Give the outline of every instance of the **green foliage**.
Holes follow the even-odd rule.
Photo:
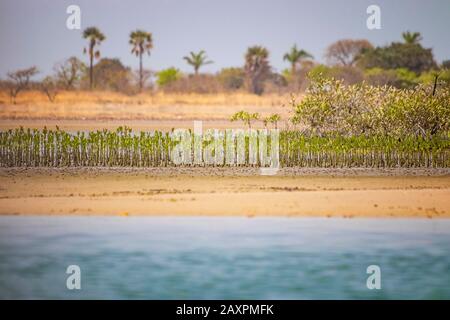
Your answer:
[[[136,55],[139,59],[139,89],[142,90],[144,85],[144,73],[142,59],[143,54],[146,53],[150,56],[150,51],[153,47],[153,41],[152,34],[143,30],[138,29],[130,33],[130,38],[129,43],[132,47],[131,53]]]
[[[419,43],[422,39],[422,37],[420,33],[418,32],[411,32],[407,31],[402,33],[402,38],[403,38],[405,43],[410,44],[415,44]]]
[[[164,87],[172,83],[181,78],[182,74],[181,73],[177,68],[171,67],[160,71],[156,73],[157,78],[156,82],[159,87]]]
[[[411,88],[415,86],[418,82],[418,78],[416,74],[413,72],[405,68],[399,68],[395,70],[397,81],[396,87],[401,88]]]
[[[364,75],[369,84],[377,86],[381,86],[386,85],[395,86],[397,82],[397,75],[395,71],[396,70],[387,70],[377,67],[373,68],[372,68],[364,70]]]
[[[197,53],[191,51],[189,56],[182,57],[190,65],[194,68],[194,71],[195,75],[198,75],[198,72],[201,66],[214,63],[210,60],[207,60],[206,51],[202,50]]]
[[[296,74],[296,70],[297,66],[301,61],[302,59],[313,58],[311,54],[304,50],[299,50],[295,44],[290,50],[290,51],[283,56],[283,60],[288,61],[291,65],[291,74],[294,75]]]
[[[349,66],[344,66],[338,65],[331,67],[324,65],[320,64],[313,67],[308,73],[309,76],[313,78],[320,76],[327,78],[332,79],[332,78],[342,80],[347,84],[352,84],[362,82],[364,76],[361,70],[355,67]]]
[[[434,83],[436,75],[438,77],[438,81],[440,85],[445,86],[450,86],[450,69],[443,69],[441,70],[434,70],[427,72],[422,73],[418,79],[420,83],[431,85]]]
[[[103,130],[73,133],[62,131],[57,126],[56,130],[17,129],[0,132],[0,167],[80,167],[149,167],[174,166],[172,159],[172,151],[180,139],[171,132],[133,132],[130,128],[121,127],[114,131]],[[280,166],[326,167],[450,167],[450,135],[426,137],[416,136],[405,136],[400,138],[383,135],[370,135],[342,136],[329,134],[321,136],[306,134],[300,131],[281,131],[279,135]],[[214,136],[204,134],[200,145],[204,148],[214,144]],[[246,152],[245,165],[254,165],[254,161],[250,164],[248,136],[245,144]],[[224,149],[230,142],[236,146],[237,140],[221,140]],[[227,165],[224,161],[214,164],[222,166]],[[194,147],[195,142],[193,138],[190,147]],[[261,161],[259,151],[257,157]],[[272,139],[267,144],[271,145]]]
[[[271,115],[264,118],[263,121],[265,127],[267,128],[267,126],[269,123],[273,124],[275,129],[279,128],[278,127],[278,123],[281,119],[281,116],[278,114],[271,114]]]
[[[393,86],[399,88],[412,88],[417,85],[420,81],[418,76],[413,72],[405,68],[391,69],[387,70],[379,68],[366,69],[364,73],[366,79],[370,84],[380,86],[384,85],[388,85]]]
[[[83,32],[83,38],[88,40],[88,47],[83,49],[85,54],[86,52],[89,56],[89,85],[92,90],[94,84],[93,71],[93,62],[94,58],[99,59],[100,57],[100,51],[95,49],[95,47],[100,45],[106,38],[102,32],[98,28],[94,27],[87,27]]]
[[[152,34],[143,30],[139,30],[132,31],[130,34],[129,38],[129,43],[132,47],[131,53],[137,55],[135,56],[140,56],[145,53],[149,54],[150,56],[150,51],[153,47],[153,43]]]
[[[331,73],[332,68],[323,64],[319,64],[311,68],[311,69],[308,74],[310,78],[316,78],[320,76],[327,78],[331,77],[332,75],[332,71]]]
[[[231,122],[238,121],[243,121],[249,128],[250,130],[252,120],[256,120],[259,119],[259,114],[257,113],[249,113],[245,111],[242,110],[232,115],[232,116],[230,119]]]
[[[375,87],[365,83],[353,85],[346,85],[341,81],[318,76],[311,79],[311,84],[308,93],[300,103],[293,103],[295,109],[294,122],[303,124],[315,133],[321,135],[330,133],[347,136],[364,134],[377,135],[384,135],[400,137],[410,135],[416,135],[427,136],[446,133],[450,128],[450,88],[446,87],[440,88],[434,95],[432,86],[419,85],[414,89],[398,89],[389,86]]]
[[[299,131],[280,131],[280,163],[286,167],[294,166],[309,167],[373,167],[377,168],[398,167],[450,167],[450,139],[449,135],[428,137],[414,136],[405,136],[400,138],[383,135],[368,135],[345,136],[332,134],[319,136],[315,135],[309,135]]]
[[[426,49],[417,43],[392,43],[391,45],[384,47],[378,47],[374,49],[369,49],[359,56],[357,63],[360,67],[367,69],[378,67],[384,69],[392,69],[405,68],[418,74],[424,71],[427,71],[437,67],[436,63],[433,58],[432,49]]]

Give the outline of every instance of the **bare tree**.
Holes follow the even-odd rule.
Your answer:
[[[61,63],[59,63],[54,66],[54,70],[56,74],[57,81],[63,85],[65,89],[69,90],[74,88],[76,84],[81,78],[86,67],[82,61],[75,57],[71,57]]]
[[[148,81],[153,77],[155,73],[152,71],[148,69],[141,69],[143,70],[138,69],[138,70],[133,71],[132,75],[133,79],[133,81],[137,83],[139,86],[139,88],[142,81],[143,88]],[[150,81],[149,87],[151,87],[151,83]]]
[[[9,72],[7,75],[12,81],[9,88],[9,92],[11,100],[16,105],[16,98],[20,92],[28,87],[29,83],[31,77],[38,73],[38,69],[34,66],[29,68],[25,69],[18,70],[14,72]]]
[[[47,96],[50,102],[54,102],[59,92],[58,89],[57,83],[53,77],[49,76],[48,76],[41,82],[40,87],[41,91],[43,91]]]
[[[373,48],[372,44],[368,41],[364,39],[355,40],[349,39],[343,39],[345,40],[340,40],[330,45],[326,50],[325,56],[329,64],[335,64],[347,66],[353,66],[355,63],[359,55],[365,50]]]

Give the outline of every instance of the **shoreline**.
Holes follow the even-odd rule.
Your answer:
[[[282,168],[276,176],[261,176],[257,174],[258,168],[233,168],[169,167],[165,168],[0,168],[0,215],[85,216],[177,216],[270,217],[327,217],[356,218],[450,218],[450,169],[385,169],[379,170],[363,168],[345,169],[299,168]]]
[[[106,167],[102,166],[62,167],[0,167],[0,177],[10,175],[20,174],[25,172],[29,172],[33,174],[65,174],[69,175],[86,174],[128,174],[158,176],[233,176],[237,177],[246,176],[260,176],[260,167],[240,166],[183,166],[151,167]],[[415,168],[380,168],[362,167],[340,168],[306,167],[280,167],[275,176],[295,177],[296,176],[310,176],[345,177],[358,176],[365,177],[388,176],[394,177],[407,176],[415,176],[419,177],[434,176],[447,176],[450,180],[450,168],[427,168],[423,167]]]

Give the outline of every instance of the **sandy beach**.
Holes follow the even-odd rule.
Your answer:
[[[138,215],[161,216],[245,216],[249,217],[272,216],[303,217],[342,217],[347,218],[370,217],[401,217],[450,218],[450,169],[323,169],[289,168],[281,169],[276,176],[260,176],[257,168],[150,168],[146,169],[108,168],[0,168],[0,215],[108,215],[131,216]]]

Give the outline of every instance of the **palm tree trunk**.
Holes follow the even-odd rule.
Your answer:
[[[92,90],[93,86],[93,50],[91,50],[90,55],[90,68],[89,72],[90,82],[90,90]]]
[[[139,72],[139,84],[140,92],[142,92],[143,86],[143,72],[142,57],[142,53],[141,51],[139,56],[140,60],[139,69],[140,67]]]

